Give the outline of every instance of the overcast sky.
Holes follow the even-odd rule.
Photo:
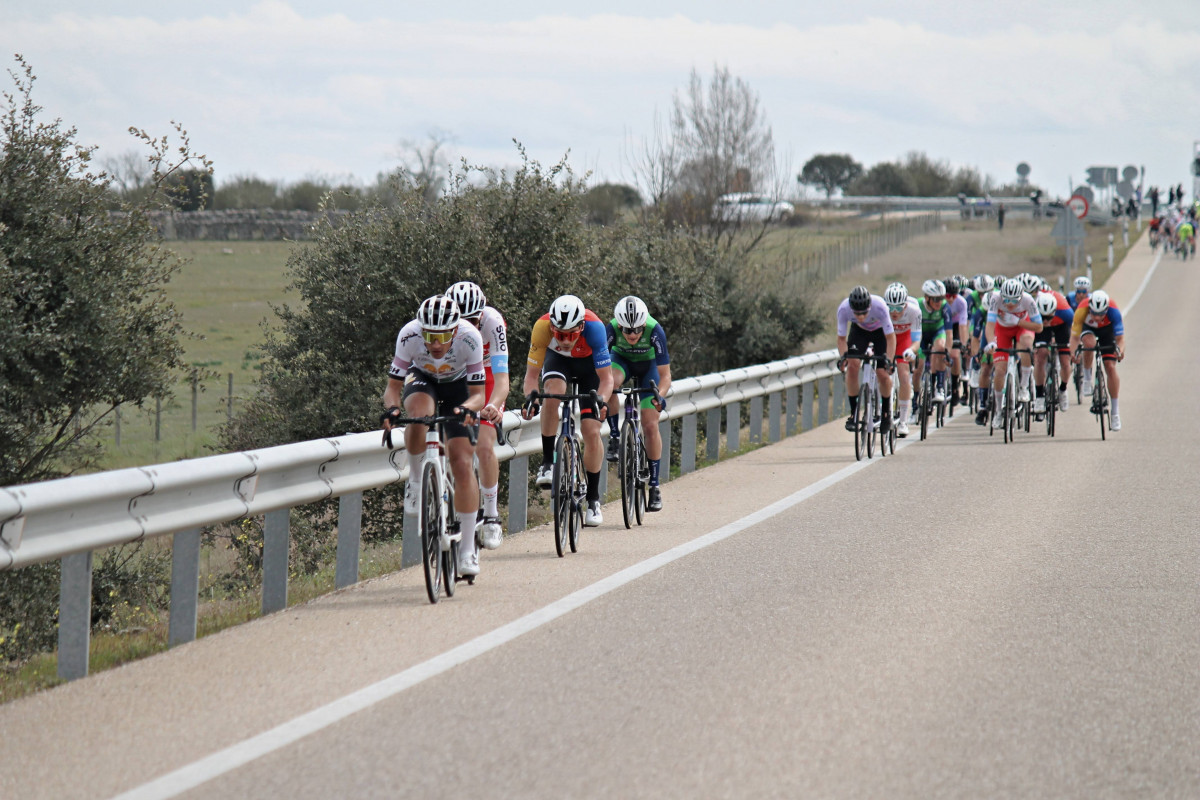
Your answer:
[[[20,52],[35,70],[35,101],[78,130],[81,143],[99,145],[101,158],[136,150],[129,126],[167,134],[174,119],[188,128],[195,146],[214,160],[216,181],[247,173],[287,182],[313,176],[369,182],[398,164],[402,140],[423,140],[435,128],[451,134],[450,155],[493,166],[516,164],[515,138],[546,165],[568,152],[575,172],[593,171],[595,180],[633,181],[626,154],[653,131],[655,113],[665,114],[693,68],[706,77],[723,65],[759,93],[781,155],[794,174],[815,153],[846,152],[866,166],[916,150],[1009,182],[1021,160],[1032,166],[1030,178],[1059,195],[1082,181],[1088,165],[1145,166],[1147,184],[1188,183],[1194,141],[1200,140],[1200,24],[1194,0],[995,0],[991,3],[932,0],[677,2],[406,2],[314,0],[210,0],[202,4],[139,0],[0,0],[0,48],[11,71]]]

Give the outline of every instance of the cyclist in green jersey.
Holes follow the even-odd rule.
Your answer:
[[[665,397],[671,382],[669,357],[665,330],[648,312],[646,305],[639,297],[627,296],[618,301],[613,318],[607,325],[608,345],[612,360],[614,392],[609,399],[609,408],[613,410],[609,415],[610,437],[606,455],[609,462],[618,460],[620,415],[616,390],[630,377],[639,388],[651,388],[652,383],[658,386],[658,395],[644,397],[641,401],[641,422],[650,470],[649,488],[646,511],[659,511],[662,507],[659,475],[663,447],[658,425],[661,411],[666,407]]]

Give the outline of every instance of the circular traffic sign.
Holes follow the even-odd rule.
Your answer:
[[[1076,194],[1069,199],[1066,204],[1078,219],[1082,219],[1087,215],[1089,208],[1089,203],[1086,197]]]

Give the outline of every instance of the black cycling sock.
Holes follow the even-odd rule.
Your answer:
[[[543,462],[546,465],[551,465],[553,462],[554,445],[556,437],[542,435],[541,440],[542,440]]]
[[[1042,399],[1045,395],[1045,386],[1042,384],[1038,384],[1035,388],[1035,396]]]
[[[619,434],[618,419],[615,414],[610,413],[607,419],[610,429],[611,435],[616,438]]]
[[[881,398],[882,412],[883,416],[891,416],[891,396],[886,396]]]
[[[599,500],[599,489],[600,471],[595,472],[586,472],[587,486],[587,500],[589,504]]]
[[[1060,392],[1066,392],[1067,388],[1067,382],[1063,380],[1060,384],[1059,389]]]
[[[857,409],[858,401],[859,397],[855,394],[849,396],[848,398],[850,409],[850,413],[852,417]]]

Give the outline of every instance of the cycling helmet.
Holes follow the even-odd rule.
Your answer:
[[[634,329],[644,326],[649,316],[647,306],[640,298],[633,296],[622,297],[617,303],[614,312],[614,316],[621,328]]]
[[[929,279],[924,282],[922,286],[922,291],[925,296],[929,298],[941,298],[945,296],[946,292],[946,288],[942,281],[934,279]]]
[[[556,299],[551,306],[549,312],[549,320],[553,328],[562,331],[573,330],[584,322],[586,310],[582,301],[576,295],[563,295]]]
[[[1028,273],[1023,273],[1021,277],[1022,286],[1025,291],[1032,295],[1036,294],[1041,289],[1042,281],[1039,276]]]
[[[871,304],[871,296],[869,290],[864,286],[860,285],[853,288],[849,295],[849,304],[852,311],[865,311],[869,309]]]
[[[454,329],[460,322],[461,313],[457,304],[452,298],[446,295],[433,295],[421,303],[417,313],[417,319],[423,329],[433,331],[445,331]]]
[[[1013,303],[1020,300],[1025,292],[1021,281],[1015,278],[1012,278],[1005,281],[1002,286],[1000,292],[1002,301]]]
[[[1101,290],[1096,290],[1090,297],[1088,303],[1089,312],[1094,315],[1100,315],[1106,313],[1110,305],[1109,297],[1105,291]]]
[[[885,292],[884,297],[886,303],[890,306],[901,306],[907,303],[908,297],[907,287],[903,284],[898,282],[889,285]]]
[[[1043,318],[1047,318],[1055,314],[1057,307],[1057,300],[1051,292],[1043,292],[1037,296],[1037,306],[1039,313]]]
[[[1008,280],[1007,276],[1002,274],[998,274],[993,277],[993,288],[997,290],[1003,287],[1004,283]]]
[[[944,284],[945,293],[949,296],[956,296],[959,292],[960,285],[955,277],[952,276],[945,279]]]
[[[973,284],[976,291],[983,293],[991,292],[994,287],[994,283],[992,277],[989,275],[981,273],[974,278]]]
[[[956,274],[953,276],[959,287],[960,291],[966,290],[969,286],[970,281],[964,274]]]
[[[1090,292],[1092,284],[1091,279],[1082,275],[1074,279],[1074,288],[1078,291]]]
[[[486,298],[478,285],[469,281],[460,281],[448,288],[445,294],[456,302],[459,307],[461,315],[468,318],[475,317],[481,314],[486,304]]]
[[[1042,292],[1051,292],[1052,290],[1051,284],[1047,280],[1043,278],[1041,283],[1040,290]]]

